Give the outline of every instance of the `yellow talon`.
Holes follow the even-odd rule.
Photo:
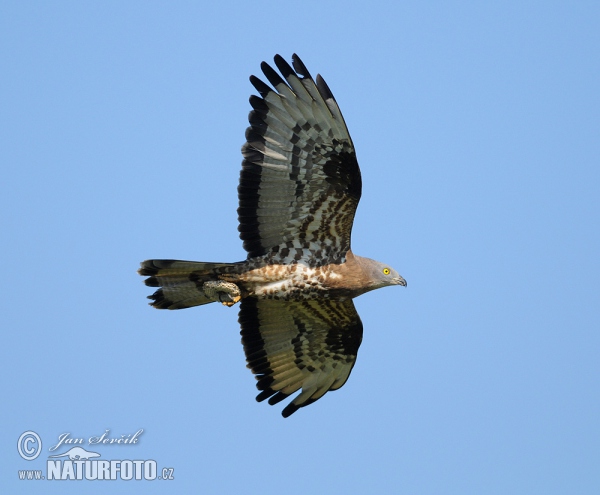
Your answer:
[[[222,304],[228,307],[231,307],[241,300],[241,296],[235,296],[233,299],[233,301],[226,301],[222,302]]]

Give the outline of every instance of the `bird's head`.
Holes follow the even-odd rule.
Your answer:
[[[377,261],[366,258],[361,258],[363,269],[367,272],[372,284],[370,290],[387,286],[396,285],[407,286],[407,282],[395,269],[388,265]]]

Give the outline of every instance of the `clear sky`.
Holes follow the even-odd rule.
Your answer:
[[[600,255],[600,5],[596,2],[520,1],[510,2],[114,2],[1,2],[0,7],[0,113],[2,301],[0,476],[3,493],[122,493],[571,494],[600,494]],[[296,51],[313,74],[321,73],[335,94],[356,145],[364,186],[353,234],[354,252],[389,263],[408,280],[408,288],[391,287],[366,294],[355,301],[366,331],[356,365],[346,386],[284,420],[280,406],[255,403],[255,381],[245,364],[235,309],[213,305],[181,311],[157,311],[146,305],[149,290],[135,271],[147,257],[237,262],[245,257],[237,232],[237,184],[251,92],[249,74],[260,75],[260,62],[280,52],[287,60]],[[159,469],[174,468],[174,481],[19,481],[18,470],[43,470],[61,434],[87,440],[108,430],[113,439],[142,430],[136,444],[82,446],[106,459],[155,460]],[[42,439],[41,456],[29,462],[18,455],[18,438],[30,430]]]

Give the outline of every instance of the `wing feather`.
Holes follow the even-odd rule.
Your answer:
[[[296,392],[301,391],[282,413],[285,418],[297,410],[321,398],[326,392],[340,388],[347,380],[354,365],[362,337],[362,324],[351,299],[343,301],[331,300],[285,301],[247,298],[242,301],[239,317],[243,345],[249,367],[256,376],[257,388],[261,391],[257,396],[258,401],[268,400],[272,406]]]
[[[278,54],[274,62],[281,75],[264,61],[260,67],[272,87],[253,75],[250,80],[261,96],[250,96],[250,102],[253,109],[249,116],[250,125],[242,151],[244,157],[238,190],[239,200],[238,214],[240,235],[249,258],[270,254],[280,262],[297,262],[299,258],[313,265],[342,261],[350,246],[352,223],[361,193],[361,177],[353,145],[340,110],[331,92],[321,77],[317,76],[316,83],[298,56],[293,55],[293,68]],[[294,248],[295,259],[287,259],[290,248]],[[320,251],[320,260],[312,256],[315,251]]]

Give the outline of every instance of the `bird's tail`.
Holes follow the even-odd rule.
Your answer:
[[[203,290],[204,282],[220,280],[220,274],[227,274],[237,263],[218,263],[171,260],[147,260],[141,263],[141,268],[137,271],[140,275],[150,277],[145,280],[146,285],[152,287],[161,287],[152,295],[147,297],[154,302],[149,303],[154,307],[160,309],[181,309],[215,302],[216,298],[207,296]]]

